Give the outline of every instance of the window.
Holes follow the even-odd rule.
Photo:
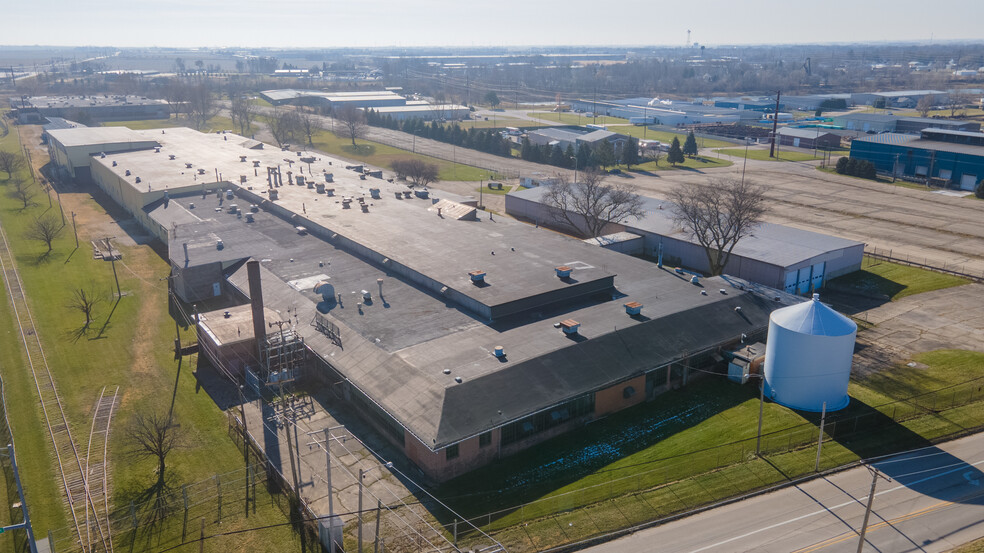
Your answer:
[[[485,447],[491,445],[492,439],[492,432],[488,431],[479,435],[479,447]]]
[[[445,449],[446,455],[446,460],[451,460],[457,458],[459,455],[459,445],[455,444],[450,446]]]
[[[551,410],[538,413],[510,423],[502,427],[500,443],[504,446],[532,435],[549,429],[582,416],[592,413],[594,409],[594,394],[590,393],[561,404]]]

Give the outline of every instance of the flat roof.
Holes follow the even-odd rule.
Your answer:
[[[214,342],[220,346],[251,340],[254,336],[252,321],[252,312],[250,303],[198,314],[198,325],[211,336]],[[276,311],[264,307],[264,316],[267,321],[279,320],[280,316]]]
[[[77,128],[55,129],[49,131],[48,135],[66,148],[82,146],[116,145],[123,143],[131,143],[140,147],[151,147],[156,141],[152,138],[138,132],[125,127],[75,127]]]
[[[809,128],[784,127],[777,130],[780,135],[794,136],[793,137],[814,139],[832,134],[830,132],[824,129],[820,129],[819,127]]]
[[[178,269],[219,262],[228,273],[229,282],[248,296],[245,258],[260,260],[265,307],[291,321],[310,349],[433,450],[567,400],[638,375],[692,353],[767,327],[769,312],[794,300],[770,289],[723,277],[703,279],[701,285],[649,263],[506,218],[484,217],[470,221],[440,217],[429,208],[439,199],[468,200],[431,190],[432,197],[395,198],[406,184],[362,176],[345,162],[320,153],[246,149],[236,134],[201,134],[187,129],[169,129],[161,136],[161,152],[145,151],[113,155],[96,161],[117,172],[128,166],[171,191],[183,187],[185,192],[147,203],[146,212],[168,230],[169,260]],[[466,308],[468,300],[490,305],[523,302],[521,309],[491,321]],[[287,171],[324,184],[324,171],[333,172],[335,195],[331,197],[305,185],[288,184]],[[285,177],[275,202],[267,201],[266,167],[279,165]],[[313,323],[322,316],[340,329],[337,341],[323,335]],[[570,337],[553,325],[568,318],[581,322],[580,334]],[[248,214],[250,202],[261,205],[251,224],[228,208],[233,203]],[[323,279],[334,287],[335,301],[327,301],[313,289]],[[344,197],[364,197],[369,212],[341,206]],[[644,304],[642,317],[629,317],[621,304],[634,301]],[[589,295],[565,296],[571,286],[602,285]],[[553,270],[562,264],[573,268],[572,278],[564,282]],[[485,285],[474,285],[468,273],[477,269],[486,273]],[[233,201],[215,193],[224,187],[237,190]],[[491,355],[496,345],[505,347],[505,360]],[[424,275],[435,283],[427,286],[415,275]],[[134,131],[155,138],[160,131]],[[363,289],[371,293],[372,302],[362,300]],[[209,168],[204,176],[196,176],[198,167]],[[372,198],[372,188],[381,189],[380,198]]]
[[[16,103],[23,107],[23,101],[27,102],[29,106],[41,109],[48,108],[80,108],[106,106],[145,105],[168,105],[165,100],[133,95],[104,95],[58,96],[39,96],[29,97],[24,100],[17,98]]]
[[[770,223],[761,223],[752,234],[739,241],[732,254],[782,267],[792,266],[827,252],[861,245],[861,242]],[[641,218],[631,218],[622,223],[629,232],[647,232],[695,244],[695,240],[672,220],[673,203],[643,196],[643,210],[646,214]],[[514,196],[540,203],[547,190],[543,186],[509,193]]]
[[[923,150],[957,153],[979,156],[984,156],[984,146],[956,143],[937,140],[924,139],[915,134],[895,133],[883,133],[875,135],[865,136],[853,139],[856,142],[863,142],[884,144],[914,148],[925,149]],[[968,133],[974,135],[978,135],[981,133]],[[957,131],[945,131],[949,133]]]
[[[395,113],[409,113],[426,112],[455,111],[468,110],[468,106],[453,104],[446,104],[432,105],[424,103],[408,103],[407,105],[399,106],[384,106],[367,108],[382,114]]]

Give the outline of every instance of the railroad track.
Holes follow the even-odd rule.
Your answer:
[[[86,459],[85,473],[87,477],[89,495],[93,505],[90,518],[90,510],[86,504],[86,528],[92,542],[92,536],[100,534],[100,522],[105,533],[107,552],[112,553],[113,549],[109,518],[110,508],[109,504],[108,457],[109,431],[118,396],[119,387],[116,387],[111,396],[107,395],[104,386],[94,408]]]
[[[0,226],[0,267],[17,322],[21,340],[27,354],[28,364],[34,379],[47,429],[52,442],[65,500],[77,533],[78,541],[83,552],[93,552],[97,550],[109,551],[107,539],[98,520],[95,525],[96,535],[92,536],[85,522],[86,510],[93,507],[82,459],[75,445],[54,380],[49,370],[45,354],[24,294],[22,282],[14,264],[5,232]]]

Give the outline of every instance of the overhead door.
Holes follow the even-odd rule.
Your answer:
[[[793,146],[795,147],[799,147],[800,145],[800,138],[796,137],[794,137],[793,142]]]
[[[811,275],[811,267],[807,266],[799,270],[798,275],[797,289],[796,294],[801,295],[808,293],[810,289]]]
[[[795,294],[798,275],[798,271],[794,270],[793,271],[787,272],[785,276],[784,291],[791,294]]]
[[[977,183],[977,179],[976,175],[971,175],[965,174],[961,176],[960,185],[961,190],[971,191],[975,190]]]
[[[952,171],[948,169],[940,169],[938,173],[938,177],[941,179],[949,180],[952,176]]]
[[[824,280],[825,266],[825,262],[821,262],[817,264],[814,264],[812,268],[811,285],[812,290],[817,290],[823,287]]]

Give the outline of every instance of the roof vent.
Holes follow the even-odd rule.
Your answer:
[[[627,314],[631,316],[639,315],[643,306],[643,304],[633,301],[634,302],[625,303],[624,306]]]
[[[241,155],[240,158],[240,162],[246,162],[247,160],[247,156],[245,155]]]
[[[101,152],[100,155],[101,158],[105,158],[106,156],[105,152]]]
[[[175,160],[176,158],[177,157],[173,154],[171,154],[167,157],[169,157],[169,160]]]
[[[693,275],[690,280],[690,283],[696,285],[700,283],[699,281],[699,277],[697,275]]]
[[[564,279],[569,278],[571,274],[573,269],[571,267],[564,265],[566,266],[559,266],[555,268],[556,275],[560,278]]]
[[[260,161],[256,160],[253,161],[253,166],[255,167],[259,167],[260,165]]]
[[[141,182],[141,178],[139,177],[135,177],[135,183],[139,183]]]
[[[733,309],[737,312],[740,313],[742,311],[742,307],[741,306],[737,306]]]
[[[227,310],[223,312],[224,318],[231,318],[231,312]]]
[[[216,248],[219,250],[221,250],[224,248],[224,244],[222,240],[217,240],[216,244]]]
[[[444,375],[449,375],[451,374],[451,370],[446,368],[442,371]]]
[[[494,356],[501,359],[505,357],[505,354],[503,346],[495,346],[493,353]]]
[[[117,162],[115,159],[112,163],[112,166],[115,167],[117,166]]]
[[[205,169],[203,168],[198,168],[198,174],[203,175],[205,174]]]
[[[721,294],[725,294],[726,296],[727,292],[726,289],[722,288],[718,290]]]
[[[378,188],[370,188],[370,193],[372,198],[375,199],[380,199],[380,189]]]
[[[578,334],[580,323],[572,319],[568,319],[560,322],[560,326],[564,333],[570,335]]]
[[[158,147],[156,148],[155,149],[155,153],[160,153],[160,148]]]
[[[485,276],[486,276],[486,272],[479,270],[475,270],[468,273],[472,282],[479,283],[484,282]]]
[[[190,168],[189,169],[193,167],[193,164],[191,163],[185,162],[186,168]]]
[[[129,170],[125,170],[125,176],[129,176],[131,175],[131,171]]]

